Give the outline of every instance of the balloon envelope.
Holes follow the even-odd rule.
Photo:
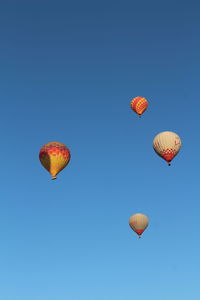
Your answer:
[[[170,164],[173,159],[178,153],[180,151],[181,145],[181,140],[179,136],[175,133],[170,131],[164,131],[166,132],[162,132],[155,136],[154,140],[153,141],[153,147],[156,153]]]
[[[130,103],[132,110],[138,114],[139,116],[143,114],[146,110],[148,106],[148,101],[143,97],[138,97],[140,96],[133,98]]]
[[[148,225],[148,217],[143,214],[139,213],[132,215],[129,220],[129,224],[130,226],[133,230],[133,231],[137,233],[140,238],[141,235],[147,227]]]
[[[52,175],[52,179],[56,179],[56,175],[66,167],[70,160],[70,153],[69,149],[65,146],[65,144],[57,142],[51,142],[49,143],[44,145],[41,149],[39,154],[39,158],[41,163],[46,170]]]

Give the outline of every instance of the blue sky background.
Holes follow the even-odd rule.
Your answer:
[[[8,0],[0,3],[0,82],[1,166],[0,237],[0,298],[4,300],[107,300],[143,299],[153,300],[200,300],[199,281],[200,272],[199,203],[199,137],[199,79],[200,27],[199,12],[200,6],[197,1],[70,1],[35,1]],[[71,161],[55,182],[40,164],[38,154],[42,145],[51,141],[64,142],[71,150]],[[179,154],[174,160],[171,167],[154,153],[151,142],[157,133],[166,130],[174,131],[181,137],[183,146]],[[150,224],[140,240],[129,227],[128,222],[130,216],[138,211],[148,215]],[[130,99],[136,96],[145,96],[149,101],[149,108],[140,120],[130,109]]]

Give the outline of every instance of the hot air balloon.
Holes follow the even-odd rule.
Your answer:
[[[46,170],[52,175],[52,179],[56,179],[56,175],[66,167],[70,160],[70,153],[69,149],[65,146],[65,144],[57,142],[51,142],[49,143],[44,145],[41,149],[39,154],[39,158],[41,163]]]
[[[165,160],[167,161],[169,166],[170,166],[171,162],[173,159],[178,153],[181,147],[181,140],[179,136],[176,133],[168,131],[164,131],[166,132],[162,132],[155,136],[154,140],[153,141],[153,147],[156,153]]]
[[[140,116],[145,112],[148,106],[148,101],[143,97],[138,97],[140,96],[136,97],[132,99],[130,104],[133,111],[134,111]]]
[[[130,226],[133,230],[134,231],[138,234],[139,238],[140,238],[145,229],[147,228],[148,224],[148,217],[143,214],[139,213],[132,215],[129,220],[129,224]]]

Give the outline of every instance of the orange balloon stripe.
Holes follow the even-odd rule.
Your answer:
[[[138,229],[134,231],[139,235],[140,235],[145,231],[142,229]]]
[[[47,148],[42,148],[40,152],[40,156],[41,160],[45,155],[51,156],[49,155],[53,155],[55,156],[59,154],[64,155],[62,156],[66,159],[69,159],[70,158],[70,154],[68,150],[67,149],[63,147],[64,148],[59,147],[61,148],[53,147],[45,147]]]
[[[168,162],[170,162],[176,155],[177,153],[178,152],[173,149],[166,149],[162,151],[161,150],[160,156],[166,160]]]

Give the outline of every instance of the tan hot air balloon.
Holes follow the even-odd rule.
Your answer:
[[[129,224],[130,226],[133,230],[134,231],[138,234],[139,238],[140,238],[145,229],[147,228],[148,224],[148,217],[143,214],[139,213],[132,215],[129,220]]]
[[[181,140],[179,136],[175,133],[170,131],[164,131],[166,132],[162,132],[155,136],[154,140],[153,141],[153,147],[156,153],[161,157],[168,162],[168,165],[170,165],[173,159],[178,153],[181,147]]]

